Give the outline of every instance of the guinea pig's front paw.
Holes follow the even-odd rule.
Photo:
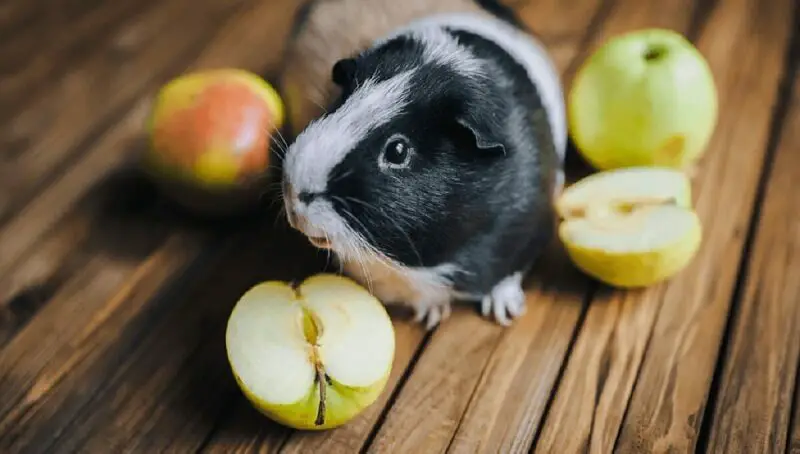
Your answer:
[[[451,304],[449,300],[432,303],[420,302],[413,305],[415,313],[414,318],[416,322],[424,323],[426,330],[431,330],[451,315]]]
[[[513,318],[523,315],[525,311],[525,294],[522,288],[522,273],[516,273],[506,277],[493,287],[490,293],[484,296],[481,302],[481,311],[484,317],[492,314],[496,322],[504,326],[509,326]]]

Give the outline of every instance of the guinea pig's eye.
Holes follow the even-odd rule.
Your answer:
[[[391,168],[402,168],[407,166],[413,153],[413,149],[409,140],[405,137],[399,134],[391,137],[386,143],[381,155],[380,164],[383,166]]]

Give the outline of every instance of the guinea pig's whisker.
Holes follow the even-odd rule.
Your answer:
[[[284,143],[275,136],[270,136],[270,140],[273,145],[275,145],[277,151],[281,154],[285,153],[286,149],[286,147]]]
[[[357,203],[367,208],[367,209],[376,210],[376,208],[368,203],[355,198],[351,196],[347,196],[346,199],[351,202]]]
[[[372,281],[372,277],[369,272],[362,254],[363,254],[363,248],[359,246],[360,239],[357,235],[355,240],[348,240],[348,249],[351,253],[353,258],[361,269],[363,275],[367,282],[367,287],[371,294],[374,288]]]
[[[307,95],[307,99],[315,105],[320,109],[322,110],[323,114],[323,115],[327,115],[328,111],[326,107],[325,107],[319,102],[312,97]]]
[[[327,254],[326,261],[326,268],[329,263],[330,262],[332,253],[330,248],[326,248],[326,256]],[[326,243],[331,244],[330,236],[326,233],[324,233],[325,239],[326,239]]]
[[[283,145],[283,150],[285,151],[287,150],[289,145],[283,134],[278,130],[276,128],[275,132],[276,136],[280,139]]]
[[[353,171],[354,170],[350,169],[334,177],[331,181],[333,183],[337,182],[353,174]]]
[[[408,234],[396,221],[392,220],[392,224],[405,238],[411,250],[415,255],[417,259],[420,266],[422,266],[423,261],[421,255]]]
[[[363,222],[358,219],[348,210],[344,207],[343,212],[346,216],[363,229],[363,234],[369,236],[366,239],[365,243],[369,244],[370,241],[374,245],[376,242],[374,237],[363,223]]]
[[[281,206],[278,211],[273,222],[273,229],[276,228],[279,222],[286,219],[285,205],[281,205]]]
[[[408,234],[399,223],[397,218],[388,214],[382,207],[377,207],[352,197],[348,197],[348,200],[358,203],[369,209],[380,213],[387,219],[389,219],[392,224],[401,234],[406,240],[419,261],[422,262],[421,255]]]

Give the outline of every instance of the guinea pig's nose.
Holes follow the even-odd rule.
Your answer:
[[[309,192],[305,191],[303,191],[298,194],[298,197],[299,201],[305,204],[310,204],[318,195],[318,193]]]

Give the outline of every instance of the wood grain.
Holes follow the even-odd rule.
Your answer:
[[[93,212],[108,196],[104,195],[102,182],[123,169],[129,169],[145,145],[142,134],[150,103],[150,96],[141,100],[91,146],[86,150],[79,160],[56,179],[51,181],[21,212],[0,229],[0,275],[6,277],[0,281],[0,314],[4,311],[3,302],[12,301],[18,293],[43,281],[51,280],[60,262],[53,260],[65,256],[88,235],[97,233],[96,229],[91,229]],[[278,59],[273,55],[263,56],[263,52],[255,44],[266,42],[280,43],[288,28],[276,11],[282,10],[289,15],[295,2],[288,0],[282,0],[277,2],[263,2],[238,14],[225,23],[215,44],[208,46],[189,68],[198,68],[229,64],[260,71],[274,66]],[[65,218],[66,214],[82,199],[86,199],[85,209],[77,217]],[[52,234],[60,238],[48,240],[38,252],[32,248],[56,227],[60,227]],[[229,50],[241,43],[241,47],[235,52]],[[20,265],[12,274],[11,268]],[[6,319],[17,317],[7,314]]]
[[[604,288],[591,300],[586,317],[571,353],[563,376],[534,451],[538,453],[561,452],[610,452],[613,448],[654,321],[659,307],[661,291],[619,293]],[[633,0],[615,2],[606,20],[598,26],[598,33],[586,53],[593,52],[610,37],[640,28],[660,27],[685,32],[692,20],[692,0],[661,2],[658,6]]]
[[[0,60],[0,121],[6,122],[18,108],[20,103],[30,99],[32,93],[39,91],[56,74],[72,66],[97,49],[96,43],[104,41],[119,28],[136,20],[137,16],[159,4],[151,0],[135,2],[104,2],[96,0],[84,0],[78,1],[60,0],[47,2],[35,2],[12,1],[7,3],[20,5],[27,3],[33,4],[32,15],[26,20],[23,7],[16,11],[23,16],[10,19],[6,26],[0,25]],[[67,28],[70,32],[64,33]]]
[[[206,233],[196,234],[172,223],[172,238],[151,254],[143,247],[132,256],[117,257],[126,240],[117,237],[111,250],[72,251],[86,256],[72,265],[84,266],[55,291],[43,309],[2,351],[1,361],[9,366],[1,368],[7,375],[0,376],[0,392],[4,397],[0,410],[0,443],[10,449],[25,446],[32,450],[43,449],[63,435],[72,417],[95,399],[94,391],[107,384],[107,376],[131,350],[133,344],[115,344],[121,331],[139,332],[148,323],[136,319],[150,310],[162,288],[185,271],[199,254],[213,244]],[[44,192],[0,233],[0,259],[6,267],[18,263],[11,256],[24,257],[29,247],[33,248],[30,259],[44,250],[68,255],[69,243],[79,248],[85,243],[81,239],[107,231],[114,223],[97,225],[91,217],[99,202],[88,202],[89,213],[79,201],[84,194],[104,190],[99,182],[125,167],[129,155],[125,147],[139,145],[143,115],[149,102],[144,99],[96,143],[79,162]],[[251,44],[264,40],[279,45],[287,30],[276,10],[281,9],[290,14],[289,2],[265,2],[226,23],[217,45],[209,46],[194,65],[227,63],[267,69],[275,57],[262,57],[262,51]],[[148,238],[148,248],[163,234],[163,217],[139,232]],[[40,243],[40,238],[62,219],[69,219],[68,228]],[[136,292],[138,304],[126,300],[131,292]],[[42,343],[41,338],[53,343],[51,349]],[[38,348],[44,348],[48,355],[37,354]],[[234,51],[239,43],[247,44]]]
[[[720,96],[719,126],[696,176],[695,189],[696,207],[704,225],[704,241],[697,257],[687,269],[657,292],[663,291],[662,303],[620,433],[617,448],[618,452],[686,452],[695,448],[726,321],[746,233],[753,211],[753,204],[767,146],[771,116],[784,66],[791,21],[793,1],[785,0],[765,2],[743,0],[724,0],[717,3],[699,37],[698,47],[708,59],[716,78]]]
[[[187,247],[192,239],[176,237],[141,264],[120,264],[100,256],[87,265],[84,272],[70,281],[36,317],[0,353],[0,391],[4,397],[0,405],[0,452],[35,451],[44,453],[60,434],[64,425],[75,417],[85,401],[90,399],[107,378],[101,375],[92,380],[82,379],[82,371],[97,367],[102,357],[110,353],[111,371],[124,356],[124,352],[113,352],[114,342],[125,331],[148,330],[147,321],[139,319],[151,308],[154,301],[151,297],[172,275],[178,267],[183,266],[197,254],[197,248]]]
[[[473,307],[469,309],[458,307],[445,324],[436,330],[417,363],[409,379],[403,387],[367,452],[444,452],[456,430],[475,388],[503,330],[500,326],[477,316]]]
[[[165,207],[152,188],[139,174],[120,172],[108,177],[78,201],[75,205],[58,223],[58,228],[48,230],[32,245],[30,252],[0,276],[0,348],[8,341],[65,285],[76,276],[82,274],[90,261],[99,256],[107,257],[123,263],[127,267],[145,260],[166,238],[178,226],[165,211]]]
[[[239,296],[259,281],[272,279],[287,280],[305,276],[317,270],[316,254],[297,237],[284,229],[250,229],[227,240],[215,258],[204,263],[201,272],[187,272],[165,292],[165,288],[147,297],[158,301],[158,311],[153,311],[147,322],[147,329],[138,331],[126,330],[125,336],[112,343],[111,348],[120,353],[96,362],[77,379],[89,383],[102,379],[103,384],[89,399],[83,399],[80,418],[59,418],[58,423],[65,426],[57,445],[63,449],[84,452],[114,452],[195,451],[201,448],[231,404],[242,401],[232,376],[225,351],[224,330],[228,314]],[[268,429],[267,437],[279,441],[284,430],[263,417],[251,425],[243,424],[236,427],[237,435],[250,428],[257,430],[259,425]],[[286,264],[274,257],[294,256],[294,260]],[[54,389],[53,394],[70,394],[72,389]],[[262,224],[271,228],[272,221]]]
[[[548,271],[539,274],[543,287],[529,289],[528,313],[502,334],[496,342],[450,443],[447,452],[528,452],[542,420],[585,305],[586,289],[590,288],[588,281],[563,260],[563,255],[552,253],[547,263]]]
[[[798,76],[788,117],[782,128],[784,133],[779,143],[766,190],[757,232],[747,266],[743,292],[733,324],[716,399],[715,417],[711,424],[708,451],[730,453],[763,453],[782,452],[786,450],[797,369],[800,358],[800,217],[791,213],[800,213],[800,192],[795,188],[800,175],[800,96]]]
[[[198,4],[187,0],[168,0],[149,10],[117,29],[113,35],[101,41],[91,58],[78,62],[53,81],[47,89],[32,95],[23,109],[14,113],[14,117],[0,129],[0,192],[0,223],[7,222],[11,216],[24,206],[42,185],[52,180],[58,172],[70,166],[112,122],[117,121],[145,90],[151,91],[170,78],[184,70],[186,62],[193,58],[214,35],[215,30],[235,11],[248,5],[242,1],[206,0]],[[258,0],[243,0],[252,5]]]

